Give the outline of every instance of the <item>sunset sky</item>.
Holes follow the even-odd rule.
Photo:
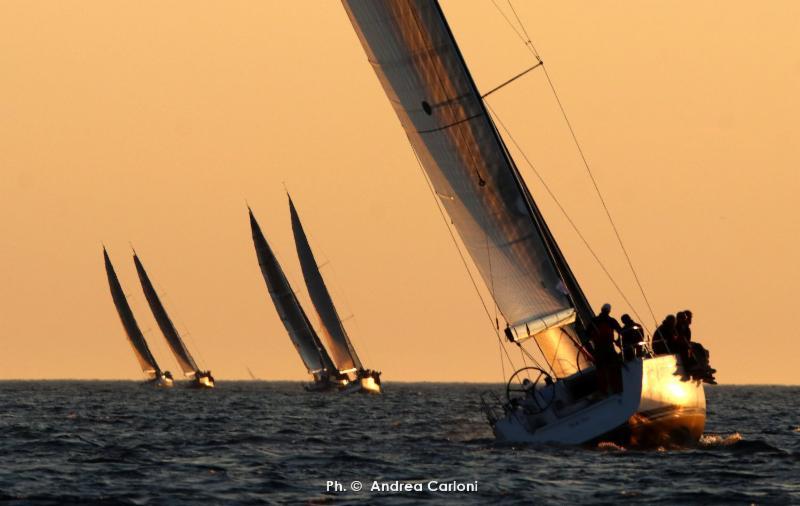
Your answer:
[[[294,249],[285,186],[290,191],[335,300],[366,366],[384,371],[384,381],[503,381],[497,341],[406,139],[339,1],[79,1],[4,0],[0,5],[0,379],[67,378],[140,379],[142,375],[113,306],[103,266],[101,245],[105,243],[139,322],[162,369],[178,369],[142,295],[132,260],[132,242],[194,355],[220,379],[247,379],[247,367],[261,379],[308,379],[269,298],[256,261],[247,216],[248,203],[307,309],[311,309]],[[694,336],[708,347],[721,383],[799,383],[793,357],[800,353],[795,293],[800,280],[800,141],[800,3],[792,1],[554,2],[515,0],[514,5],[546,64],[658,318],[687,307],[695,313]],[[583,232],[652,331],[653,325],[543,74],[538,69],[487,98],[488,102]],[[442,1],[442,6],[479,88],[485,92],[533,64],[531,56],[491,0]],[[628,310],[517,150],[513,155],[594,307],[611,301],[616,316]],[[514,20],[506,0],[496,2]]]

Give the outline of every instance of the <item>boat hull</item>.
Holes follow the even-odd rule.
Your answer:
[[[555,443],[579,445],[603,441],[610,441],[628,446],[646,447],[693,444],[702,436],[705,424],[706,404],[702,383],[695,381],[681,381],[683,369],[674,355],[628,361],[622,371],[623,391],[599,400],[579,400],[566,408],[578,406],[578,409],[559,411],[556,403],[545,412],[532,417],[523,413],[521,409],[508,409],[503,417],[494,422],[493,429],[498,440],[525,443]]]
[[[332,392],[341,390],[345,385],[345,384],[339,381],[335,381],[328,379],[324,379],[320,380],[315,380],[314,382],[303,385],[305,390],[311,392]]]
[[[145,381],[142,385],[158,388],[172,388],[174,385],[174,381],[171,377],[160,376],[162,377],[157,377],[150,380]]]
[[[371,372],[366,375],[358,378],[354,380],[347,385],[341,388],[343,393],[354,393],[377,394],[382,394],[382,389],[380,381],[380,373]]]
[[[202,375],[191,380],[189,384],[189,388],[204,389],[210,389],[215,388],[215,382],[213,378],[209,375]]]
[[[380,378],[380,372],[370,370],[350,381],[345,375],[336,380],[328,379],[318,380],[303,387],[308,391],[313,392],[338,392],[347,394],[352,393],[357,393],[378,394],[382,393]]]

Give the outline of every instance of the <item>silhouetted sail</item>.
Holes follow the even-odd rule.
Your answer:
[[[156,377],[160,370],[148,346],[131,310],[109,257],[104,247],[103,252],[106,272],[113,300],[124,328],[133,348],[136,357],[144,373],[148,375],[151,379]]]
[[[250,224],[255,248],[259,264],[265,281],[274,304],[291,339],[298,351],[306,367],[310,373],[318,373],[324,371],[335,372],[336,368],[305,314],[274,254],[268,244],[252,212],[249,211]]]
[[[136,268],[145,296],[159,326],[179,364],[185,376],[193,376],[195,372],[199,371],[196,363],[183,342],[177,330],[168,315],[141,262],[134,252],[134,261]]]
[[[468,70],[438,3],[434,0],[343,0],[344,6],[374,70],[441,202],[508,325],[508,335],[515,339],[524,339],[575,322],[576,315],[584,323],[593,316],[591,308],[534,202],[490,117]],[[566,343],[572,352],[578,353],[573,342]]]
[[[334,363],[340,371],[357,370],[363,368],[361,363],[344,328],[319,270],[291,197],[289,199],[292,227],[297,251],[306,285],[313,304],[320,318],[322,330],[327,339],[327,348],[331,353]]]

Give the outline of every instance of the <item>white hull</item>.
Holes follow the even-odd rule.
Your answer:
[[[157,388],[172,388],[174,385],[174,380],[171,378],[162,376],[147,381],[143,384]]]
[[[319,380],[305,386],[306,391],[321,392],[338,392],[346,394],[355,393],[361,393],[378,394],[382,393],[380,381],[380,372],[367,371],[367,374],[351,380],[343,376],[337,379],[327,379]]]
[[[702,383],[695,381],[681,381],[681,376],[675,374],[679,367],[674,354],[652,358],[638,359],[626,363],[622,370],[623,392],[595,400],[591,398],[570,399],[569,380],[556,382],[555,400],[544,412],[533,415],[526,414],[521,407],[507,408],[504,416],[494,422],[493,429],[498,440],[523,443],[554,443],[578,445],[602,439],[607,439],[629,444],[645,446],[664,445],[675,443],[682,444],[698,440],[702,434],[705,422],[706,403]]]
[[[207,375],[204,375],[199,377],[192,379],[189,384],[189,388],[208,389],[215,388],[215,383],[214,379]]]
[[[340,389],[342,393],[356,393],[379,394],[383,392],[379,381],[377,381],[371,376],[367,376],[365,377],[359,378],[351,382],[347,385]]]

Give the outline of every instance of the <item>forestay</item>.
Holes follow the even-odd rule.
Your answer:
[[[553,259],[555,244],[549,244],[538,225],[532,201],[528,201],[523,185],[485,108],[437,3],[423,0],[342,0],[347,12],[371,63],[407,135],[453,224],[506,321],[517,334],[531,335],[561,324],[574,310]]]
[[[104,247],[103,251],[106,271],[113,301],[122,323],[133,349],[135,355],[144,373],[148,375],[151,379],[156,377],[160,370],[151,352],[137,323],[123,291],[107,252]]]
[[[362,365],[342,324],[327,287],[321,274],[292,200],[289,197],[289,202],[292,226],[297,252],[308,291],[313,304],[320,318],[321,327],[335,364],[340,371],[356,369],[362,369]]]
[[[272,300],[290,337],[306,367],[310,373],[332,372],[336,369],[330,357],[326,352],[289,284],[287,279],[274,254],[268,244],[251,210],[249,215],[252,234],[255,248],[260,268]]]
[[[193,358],[186,347],[177,330],[168,315],[141,262],[134,252],[134,263],[146,298],[162,333],[166,339],[182,370],[185,376],[192,375],[199,370]]]

